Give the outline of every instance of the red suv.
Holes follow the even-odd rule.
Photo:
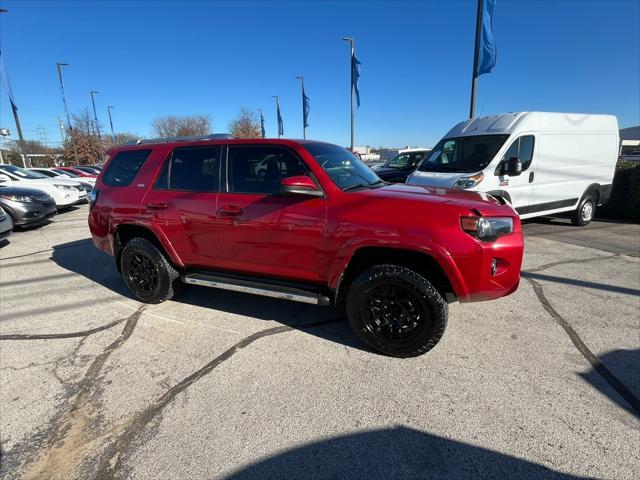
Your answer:
[[[205,139],[143,141],[113,150],[91,196],[89,223],[95,245],[112,256],[129,289],[143,302],[157,303],[170,299],[183,282],[322,305],[345,305],[349,322],[361,339],[374,349],[392,356],[409,357],[427,352],[440,340],[446,327],[449,301],[467,302],[493,299],[513,293],[518,286],[524,242],[518,215],[510,206],[487,194],[435,188],[387,184],[345,148],[315,141],[261,139],[242,140],[213,135]]]

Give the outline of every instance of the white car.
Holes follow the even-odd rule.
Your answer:
[[[39,173],[8,164],[0,164],[0,184],[7,186],[12,186],[32,188],[40,190],[48,194],[53,198],[58,209],[63,209],[86,201],[86,191],[76,182],[68,179],[58,178],[49,178]]]
[[[82,177],[76,176],[72,173],[68,172],[62,173],[63,171],[52,168],[36,167],[27,169],[29,170],[46,176],[50,178],[66,179],[72,181],[81,185],[88,194],[94,187],[95,185],[95,179],[87,177]]]

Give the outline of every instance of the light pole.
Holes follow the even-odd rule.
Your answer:
[[[306,139],[306,127],[305,100],[304,80],[304,76],[300,76],[295,77],[301,81],[302,95],[302,114],[303,134],[303,139]]]
[[[265,138],[265,130],[264,121],[263,110],[260,108],[257,109],[260,115],[261,133],[261,138]]]
[[[12,90],[11,90],[8,77],[6,79],[7,93],[9,97],[13,115],[19,139],[19,148],[21,152],[23,165],[24,167],[31,166],[31,162],[27,155],[23,134],[18,114],[18,109],[14,102]],[[8,13],[8,9],[0,8],[0,13]],[[0,61],[3,61],[1,57],[1,48],[0,51]]]
[[[351,81],[350,95],[351,109],[351,133],[350,138],[351,152],[355,151],[354,150],[354,140],[355,118],[354,88],[354,79],[353,62],[353,58],[355,54],[355,41],[353,37],[344,37],[343,40],[350,43],[350,56],[351,76],[350,74]]]
[[[280,110],[279,105],[279,97],[275,95],[273,96],[272,96],[275,100],[276,105],[277,123],[278,138],[282,138],[281,137],[283,130],[283,124]]]
[[[95,103],[95,94],[100,93],[96,91],[90,91],[91,98],[94,115],[95,125],[96,130],[98,138],[100,155],[101,162],[104,163],[103,147],[102,142],[100,129],[98,121],[97,113]]]
[[[111,110],[115,107],[111,106],[107,106],[111,132],[113,143],[115,144],[116,141],[115,136],[113,124],[112,119],[112,117]]]
[[[67,121],[68,137],[70,137],[73,148],[74,154],[74,158],[77,165],[79,161],[76,142],[73,133],[73,129],[67,101],[65,93],[63,80],[62,73],[62,67],[69,65],[66,63],[57,62],[57,68],[61,93]]]

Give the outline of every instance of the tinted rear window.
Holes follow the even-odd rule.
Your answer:
[[[130,184],[145,161],[151,152],[151,150],[147,149],[145,150],[140,150],[124,151],[117,154],[111,161],[102,178],[103,183],[110,186],[126,186]]]

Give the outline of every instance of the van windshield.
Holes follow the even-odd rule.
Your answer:
[[[507,139],[509,135],[478,135],[443,139],[436,145],[417,170],[427,172],[476,172],[484,169],[491,161]]]

